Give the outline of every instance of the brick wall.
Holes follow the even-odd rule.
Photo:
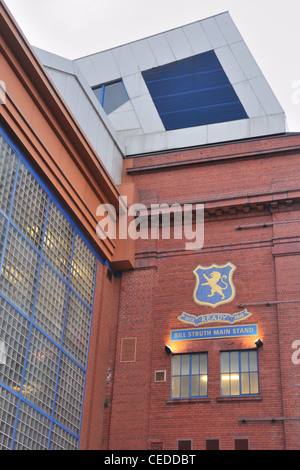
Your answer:
[[[81,450],[98,450],[104,448],[104,435],[108,432],[110,419],[108,403],[111,399],[112,383],[114,369],[116,342],[116,334],[119,302],[120,286],[120,278],[113,276],[108,276],[108,267],[98,262],[97,267],[97,274],[90,344],[83,416],[81,432],[80,447]]]
[[[300,439],[299,430],[299,380],[300,366],[292,363],[292,342],[300,338],[300,303],[287,301],[300,299],[299,286],[299,227],[300,213],[299,194],[300,136],[291,135],[268,139],[135,158],[127,164],[128,176],[137,186],[141,202],[149,207],[153,203],[205,203],[205,241],[202,250],[185,251],[185,240],[137,240],[135,270],[122,275],[117,341],[117,349],[111,408],[111,420],[107,443],[109,449],[146,449],[154,442],[163,442],[164,449],[177,449],[178,440],[192,440],[192,449],[205,449],[207,439],[220,439],[220,449],[234,449],[234,439],[248,439],[250,449],[270,449],[299,448]],[[183,311],[196,315],[214,313],[213,309],[196,304],[193,299],[195,280],[193,270],[199,265],[226,264],[230,260],[237,268],[233,276],[236,292],[235,300],[217,308],[218,312],[233,314],[246,306],[253,316],[238,324],[256,323],[264,346],[258,350],[260,394],[254,397],[220,397],[220,351],[254,348],[254,338],[233,338],[170,343],[170,330],[188,327],[177,319]],[[208,398],[188,400],[171,400],[171,355],[167,355],[164,348],[166,342],[171,345],[174,353],[208,351]],[[136,357],[134,362],[123,363],[119,360],[122,338],[136,337]],[[154,382],[155,370],[166,370],[166,382]]]

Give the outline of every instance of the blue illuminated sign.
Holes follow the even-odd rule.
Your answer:
[[[171,341],[187,341],[191,340],[214,339],[221,338],[242,337],[246,337],[257,336],[258,332],[258,324],[249,324],[251,325],[235,326],[221,327],[199,328],[195,329],[191,329],[171,330]]]

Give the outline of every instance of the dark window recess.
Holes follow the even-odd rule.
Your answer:
[[[248,439],[235,439],[235,450],[248,450]]]
[[[162,370],[160,371],[155,371],[155,382],[165,382],[166,378],[166,371]]]
[[[93,88],[93,90],[97,98],[101,105],[104,109],[107,114],[109,114],[118,108],[129,100],[127,93],[122,80],[111,82],[100,85]]]
[[[153,441],[151,442],[150,443],[150,450],[163,450],[163,442]]]
[[[112,273],[110,269],[108,267],[107,271],[106,276],[109,280],[110,282],[112,279]]]
[[[219,450],[219,440],[217,439],[207,439],[206,442],[206,450]]]
[[[179,440],[178,443],[178,450],[191,450],[192,448],[192,441],[190,440]]]

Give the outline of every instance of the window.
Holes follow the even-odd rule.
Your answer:
[[[122,80],[106,83],[93,88],[93,90],[97,98],[101,105],[104,109],[107,114],[109,114],[129,100],[127,93]]]
[[[172,358],[172,398],[191,398],[207,396],[207,353],[199,353],[195,354],[190,354],[174,355]]]
[[[249,448],[248,439],[235,439],[235,450],[248,450]]]
[[[190,440],[178,440],[178,450],[192,450],[192,441]]]
[[[219,439],[207,439],[206,442],[206,450],[219,450]]]
[[[164,370],[158,370],[156,371],[155,372],[155,377],[154,381],[157,382],[165,382],[166,380],[166,371]]]
[[[221,352],[221,396],[227,396],[257,395],[259,393],[258,372],[258,361],[257,350],[247,350],[243,351]]]

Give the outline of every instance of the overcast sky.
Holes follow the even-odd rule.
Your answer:
[[[71,59],[80,57],[117,46],[223,12],[229,11],[236,25],[286,113],[289,131],[300,131],[300,0],[128,0],[4,0],[31,44]]]

